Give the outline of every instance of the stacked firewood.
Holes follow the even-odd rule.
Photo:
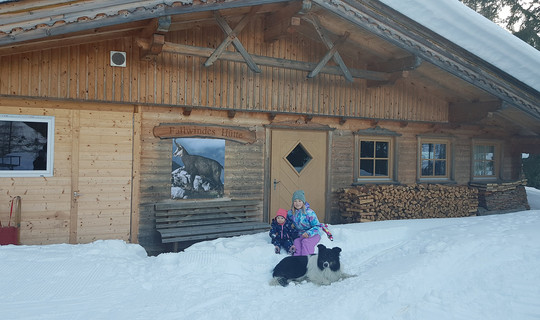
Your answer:
[[[436,184],[414,184],[412,185],[365,185],[339,190],[339,207],[343,223],[364,222],[386,220],[455,217],[461,217],[475,215],[478,209],[478,189],[465,186],[451,186]]]
[[[529,209],[525,187],[527,183],[526,179],[515,181],[514,182],[492,183],[481,184],[479,183],[471,183],[470,185],[478,189],[479,205],[489,211],[495,211],[515,209]]]
[[[492,183],[470,183],[469,185],[478,189],[483,192],[502,192],[511,190],[515,190],[517,187],[522,186],[526,186],[527,184],[527,179],[524,179],[520,180],[508,182]]]

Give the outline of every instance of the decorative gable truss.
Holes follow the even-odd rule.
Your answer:
[[[241,43],[238,36],[259,11],[260,6],[253,6],[240,20],[233,29],[219,10],[213,11],[213,18],[224,33],[225,37],[222,42],[216,49],[184,45],[164,41],[164,35],[167,31],[171,20],[170,16],[154,19],[151,24],[146,30],[155,29],[148,35],[142,34],[137,41],[143,52],[142,59],[152,59],[162,52],[203,57],[208,59],[204,63],[204,67],[210,67],[218,59],[236,62],[245,62],[251,71],[258,73],[262,72],[258,65],[303,71],[307,72],[307,77],[312,78],[321,73],[343,76],[348,82],[353,82],[355,78],[370,80],[378,85],[394,82],[401,75],[400,71],[412,69],[419,65],[419,59],[414,59],[413,63],[406,64],[400,63],[400,68],[389,72],[352,69],[348,69],[339,52],[344,45],[351,32],[345,31],[339,36],[334,35],[324,28],[315,14],[310,13],[311,1],[304,0],[303,2],[294,2],[271,14],[265,19],[266,25],[265,41],[271,42],[286,34],[296,32],[296,26],[302,31],[301,21],[308,23],[313,31],[319,36],[317,40],[325,45],[329,51],[317,62],[304,62],[250,54]],[[232,44],[237,51],[233,52],[225,50]],[[336,65],[332,66],[327,65],[330,60],[334,61]]]

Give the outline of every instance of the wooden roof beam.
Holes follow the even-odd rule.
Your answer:
[[[318,64],[315,69],[308,74],[308,78],[312,78],[316,76],[320,71],[328,62],[332,58],[336,59],[336,55],[340,55],[337,51],[339,47],[343,45],[350,34],[349,32],[345,32],[343,36],[342,36],[335,42],[332,45],[329,49],[330,49],[327,53],[321,60]],[[348,81],[352,82],[354,81],[350,72],[341,59],[341,64],[339,64],[341,70],[343,74]]]
[[[165,35],[168,31],[171,25],[171,16],[164,16],[158,18],[152,19],[150,23],[141,33],[140,37],[143,38],[149,39],[150,46],[142,51],[141,49],[140,58],[143,59],[149,60],[154,58],[162,52],[162,48],[165,41]]]
[[[251,55],[255,63],[264,66],[311,72],[316,67],[315,63],[304,62],[271,57],[254,55]],[[215,50],[210,48],[198,47],[168,42],[165,42],[163,46],[163,52],[167,52],[175,54],[189,55],[209,58]],[[355,78],[374,80],[381,81],[386,81],[390,78],[391,74],[366,70],[351,69],[351,75]],[[224,51],[220,57],[223,60],[237,62],[246,62],[238,52]],[[321,69],[321,73],[336,75],[342,75],[342,71],[336,66],[326,66]],[[138,38],[137,43],[143,51],[150,46],[148,39],[142,39]]]
[[[332,58],[342,71],[343,75],[349,82],[353,82],[353,78],[349,70],[340,55],[337,51],[338,47],[342,45],[346,40],[350,34],[349,32],[345,32],[336,43],[333,43],[327,35],[325,30],[322,27],[320,22],[316,16],[312,15],[306,18],[314,27],[322,41],[327,47],[329,51],[321,61],[319,65],[324,62],[323,65],[327,63],[330,58]],[[318,72],[314,73],[315,70],[309,74],[308,77],[314,77]],[[325,63],[325,59],[327,59]]]
[[[218,24],[226,35],[227,36],[205,62],[203,66],[207,67],[211,66],[223,53],[231,43],[244,59],[250,69],[256,73],[260,73],[261,71],[251,56],[243,46],[237,36],[253,18],[259,6],[254,6],[248,14],[243,17],[234,29],[232,29],[218,11],[214,11],[214,16]]]
[[[139,36],[142,38],[150,38],[153,34],[157,33],[158,34],[166,34],[169,30],[171,26],[172,20],[171,16],[164,16],[157,18],[151,19],[147,26],[142,30]]]

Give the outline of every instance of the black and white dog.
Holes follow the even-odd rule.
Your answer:
[[[340,256],[341,248],[337,247],[331,248],[326,248],[323,244],[318,244],[318,254],[306,256],[288,256],[281,260],[275,267],[273,271],[273,278],[270,283],[272,285],[278,285],[286,286],[292,281],[299,281],[307,280],[319,285],[328,285],[343,278],[350,276],[342,272],[340,261]]]

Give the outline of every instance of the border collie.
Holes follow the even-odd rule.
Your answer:
[[[273,278],[270,282],[271,285],[278,285],[286,286],[292,281],[300,282],[304,280],[310,281],[319,285],[328,285],[343,278],[350,276],[342,272],[339,256],[342,249],[338,247],[330,248],[326,248],[323,244],[318,244],[318,254],[306,256],[289,256],[284,258],[277,264],[273,270]]]

